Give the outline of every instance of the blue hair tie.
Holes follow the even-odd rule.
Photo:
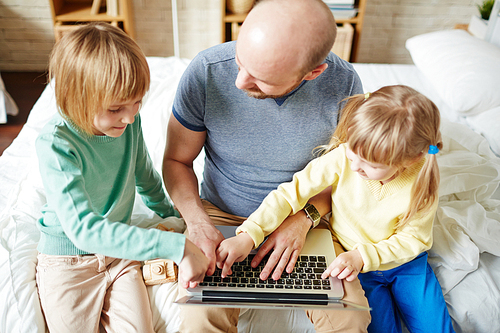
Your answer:
[[[439,151],[438,147],[434,145],[430,145],[429,147],[428,154],[429,154],[433,155],[438,153]]]

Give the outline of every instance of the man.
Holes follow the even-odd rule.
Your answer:
[[[326,144],[336,125],[341,101],[348,96],[362,92],[361,82],[351,65],[329,52],[336,36],[336,22],[327,6],[320,0],[268,0],[258,2],[248,15],[240,30],[238,41],[219,45],[202,52],[190,63],[179,85],[168,127],[163,171],[166,187],[172,199],[186,221],[189,237],[211,261],[206,275],[214,274],[216,262],[216,249],[223,237],[213,224],[238,225],[257,208],[265,196],[283,182],[290,181],[294,173],[302,169],[313,157],[313,148]],[[313,224],[302,211],[289,218],[272,234],[261,248],[252,264],[257,264],[268,252],[273,251],[260,278],[278,279],[284,269],[291,270],[304,243],[306,234]],[[181,309],[181,332],[236,332],[239,310],[203,307],[185,309]],[[367,311],[337,311],[307,310],[307,314],[318,331],[356,332],[365,331],[371,318]],[[359,281],[344,282],[346,300],[368,306]],[[191,165],[203,147],[206,154],[204,174],[200,199],[197,180]],[[330,211],[330,194],[326,191],[309,201],[323,215]],[[342,251],[338,243],[335,250]]]

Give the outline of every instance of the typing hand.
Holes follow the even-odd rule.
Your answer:
[[[244,260],[248,255],[254,247],[254,241],[248,234],[243,232],[233,237],[224,240],[219,246],[217,250],[217,267],[222,270],[221,276],[224,278],[228,275],[231,275],[232,273],[231,267],[234,262],[239,262]]]
[[[357,250],[358,249],[342,253],[332,262],[322,275],[323,280],[330,275],[339,279],[345,279],[349,282],[355,280],[362,268],[364,264],[360,252]]]
[[[272,250],[268,260],[260,275],[260,279],[265,280],[272,274],[273,280],[278,280],[286,267],[286,272],[291,273],[297,260],[298,256],[304,245],[306,236],[310,228],[311,223],[302,210],[296,214],[288,217],[268,238],[261,246],[251,263],[251,267],[257,267],[263,258]]]
[[[198,247],[192,243],[188,238],[186,240],[183,259],[180,261],[179,268],[178,281],[183,288],[193,288],[197,286],[198,282],[202,282],[206,271],[208,267],[209,262],[207,258]]]
[[[224,238],[221,232],[210,222],[200,223],[188,227],[189,234],[189,238],[204,254],[208,259],[209,262],[207,272],[206,270],[206,275],[211,275],[214,273],[216,265],[216,248]]]

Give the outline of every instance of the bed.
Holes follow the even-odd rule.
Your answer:
[[[460,30],[448,30],[417,36],[407,40],[407,47],[414,61],[413,65],[354,64],[366,91],[373,91],[384,85],[405,84],[413,87],[426,95],[436,103],[442,112],[442,131],[445,148],[438,156],[441,175],[440,202],[434,225],[434,244],[429,253],[429,261],[439,280],[457,332],[500,332],[500,191],[498,187],[500,179],[500,83],[500,48],[477,39]],[[42,127],[57,110],[52,86],[48,85],[33,108],[27,122],[16,139],[0,158],[0,332],[45,332],[45,326],[38,299],[35,281],[36,249],[39,233],[35,224],[45,199],[34,148],[34,140]],[[166,58],[149,57],[153,83],[141,110],[145,139],[156,168],[160,171],[165,143],[167,122],[177,84],[189,60],[172,57]],[[302,310],[275,310],[271,316],[267,310],[242,310],[238,328],[239,332],[315,332]],[[156,332],[176,332],[179,326],[178,306],[172,302],[177,298],[176,283],[148,287]],[[151,228],[161,222],[181,233],[185,227],[182,220],[173,218],[163,220],[146,209],[141,200],[137,200],[134,207],[133,224]],[[203,155],[195,161],[195,169],[201,182],[203,163]]]
[[[18,108],[16,104],[6,89],[3,81],[0,75],[0,124],[3,124],[7,122],[7,115],[9,115],[14,116],[18,114]]]

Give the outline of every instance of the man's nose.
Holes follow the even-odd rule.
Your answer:
[[[238,89],[247,89],[252,88],[256,85],[253,82],[252,77],[244,70],[240,69],[240,71],[239,71],[236,79],[235,84]]]

